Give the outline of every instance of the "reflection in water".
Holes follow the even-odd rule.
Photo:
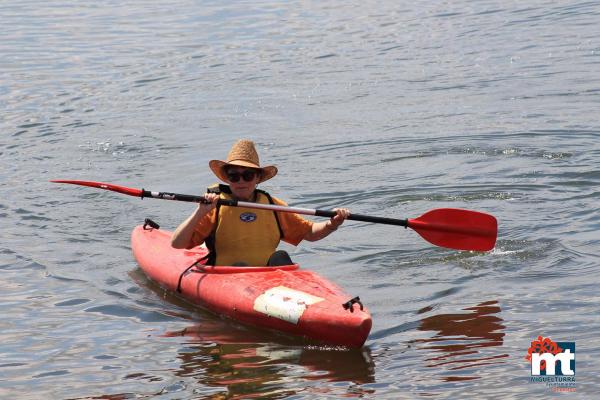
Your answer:
[[[305,389],[300,385],[290,385],[290,381],[313,380],[336,381],[345,381],[357,384],[374,382],[374,365],[368,348],[356,349],[336,349],[293,344],[294,338],[279,337],[274,341],[265,342],[264,332],[243,327],[237,327],[220,320],[208,320],[194,326],[177,332],[169,332],[166,336],[185,336],[187,340],[178,355],[181,361],[180,370],[174,373],[183,377],[194,377],[203,386],[219,388],[226,387],[229,395],[238,398],[283,398],[295,394]]]
[[[475,306],[463,309],[469,313],[447,314],[436,315],[422,319],[418,329],[424,331],[433,331],[437,332],[434,337],[416,340],[419,349],[427,351],[433,355],[425,359],[427,363],[426,367],[433,368],[445,367],[451,371],[468,370],[477,370],[492,365],[501,364],[508,354],[485,354],[485,348],[502,346],[504,335],[503,331],[505,327],[501,318],[496,315],[501,311],[497,301],[488,301]],[[480,378],[480,376],[474,375],[446,376],[442,380],[449,381],[471,380]],[[430,310],[421,310],[425,312]]]
[[[322,390],[314,387],[319,381],[352,383],[352,397],[371,394],[373,390],[360,387],[361,384],[374,382],[374,367],[369,348],[354,349],[322,347],[302,338],[251,327],[220,318],[191,305],[147,278],[140,270],[136,269],[129,274],[140,286],[150,289],[162,299],[178,307],[182,311],[187,309],[197,322],[192,326],[179,331],[167,332],[164,337],[182,337],[179,353],[180,368],[174,372],[177,376],[194,378],[202,388],[215,388],[215,398],[221,398],[225,386],[227,398],[284,398],[306,390],[306,386],[312,384],[311,392]],[[181,317],[180,311],[168,313]],[[208,395],[203,391],[202,396]]]

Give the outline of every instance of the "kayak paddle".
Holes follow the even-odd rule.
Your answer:
[[[423,238],[434,245],[459,250],[482,251],[488,251],[494,248],[497,236],[497,221],[495,217],[485,213],[463,209],[449,208],[441,208],[429,211],[416,219],[397,219],[355,214],[350,214],[348,219],[358,221],[401,226],[415,230]],[[126,187],[102,182],[71,180],[54,180],[50,182],[72,184],[103,189],[141,198],[151,198],[198,203],[206,202],[203,196],[151,191]],[[250,208],[317,216],[330,218],[336,215],[335,211],[291,207],[231,200],[219,199],[217,204],[226,206]]]

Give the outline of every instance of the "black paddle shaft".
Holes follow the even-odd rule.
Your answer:
[[[142,198],[147,197],[152,198],[199,203],[207,203],[203,196],[182,194],[166,192],[155,192],[142,189]],[[408,219],[398,219],[372,216],[357,214],[350,214],[348,218],[350,220],[399,226],[408,227]],[[324,210],[296,209],[290,208],[288,212],[296,212],[302,214],[331,218],[336,215],[336,211]],[[231,200],[219,199],[217,204],[221,205],[235,207],[239,205],[237,200]],[[251,207],[255,204],[240,202],[240,206],[246,206]],[[284,211],[275,206],[265,206],[271,208],[276,209],[276,211]],[[255,207],[262,207],[256,204]]]
[[[391,225],[399,226],[408,227],[408,219],[399,219],[380,217],[371,216],[351,213],[348,217],[349,220],[376,223]],[[336,215],[336,211],[320,210],[314,210],[316,211],[314,215],[324,217],[328,217],[330,218]]]
[[[158,192],[150,191],[143,189],[140,198],[153,198],[158,199],[178,201],[198,203],[208,204],[209,202],[202,196],[194,195],[182,194],[167,192]],[[233,200],[219,199],[218,202],[219,205],[232,206],[237,206],[237,201]]]

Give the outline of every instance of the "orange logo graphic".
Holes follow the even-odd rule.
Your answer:
[[[533,352],[542,355],[540,354],[549,353],[555,355],[560,354],[563,350],[558,345],[549,338],[543,338],[542,336],[538,336],[537,340],[532,341],[527,355],[524,359],[531,362]],[[540,366],[540,370],[546,370],[546,362],[542,359]]]

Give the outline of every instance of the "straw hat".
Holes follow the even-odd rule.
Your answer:
[[[224,167],[228,165],[246,167],[258,169],[261,171],[259,182],[263,182],[274,177],[278,171],[275,166],[270,166],[260,167],[259,158],[253,141],[241,139],[237,141],[232,147],[227,157],[226,161],[218,160],[212,160],[209,162],[209,166],[215,175],[224,182],[227,182],[227,178]]]

